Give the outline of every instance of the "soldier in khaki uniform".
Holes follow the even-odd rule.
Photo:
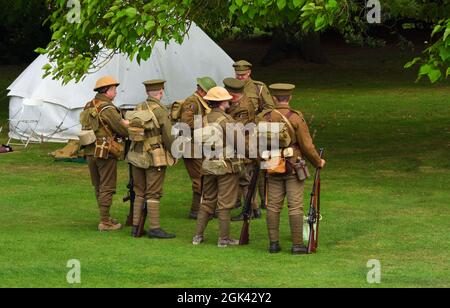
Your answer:
[[[285,174],[269,175],[268,186],[268,197],[267,220],[270,242],[270,253],[278,253],[281,249],[279,242],[279,231],[280,215],[286,195],[288,200],[289,216],[293,246],[292,247],[292,254],[303,254],[307,253],[307,249],[304,245],[303,238],[303,223],[304,215],[303,206],[304,180],[300,180],[301,176],[296,167],[303,159],[307,159],[317,168],[324,168],[326,161],[321,159],[312,141],[308,127],[301,112],[294,110],[289,106],[295,86],[288,84],[276,84],[269,86],[276,101],[276,109],[261,115],[261,119],[270,122],[279,122],[287,124],[290,127],[289,132],[292,141],[289,147],[293,149],[293,157],[288,158],[287,169]],[[284,119],[287,119],[289,123],[285,123]]]
[[[244,60],[241,60],[233,64],[236,74],[236,78],[245,82],[245,86],[244,91],[245,95],[251,100],[254,106],[256,111],[256,115],[259,115],[261,112],[271,110],[275,108],[275,105],[272,97],[267,87],[264,83],[259,81],[255,81],[251,78],[253,65],[249,62]],[[258,185],[258,189],[261,202],[261,208],[265,208],[266,201],[265,198],[265,174],[262,170],[259,178]]]
[[[219,236],[218,247],[226,247],[232,245],[238,245],[240,241],[231,239],[230,234],[230,227],[231,211],[236,203],[239,187],[239,180],[241,168],[237,160],[227,158],[225,153],[223,158],[205,158],[203,165],[204,180],[203,193],[203,198],[198,215],[196,236],[193,239],[193,245],[200,245],[204,240],[204,232],[208,224],[210,217],[214,212],[217,206],[217,214],[219,222]],[[233,98],[223,87],[216,87],[211,89],[205,97],[212,109],[211,113],[205,116],[204,121],[210,125],[220,125],[222,132],[223,149],[230,148],[234,151],[237,144],[236,139],[230,138],[234,136],[227,136],[226,129],[227,124],[236,122],[225,112],[229,107],[229,101]],[[208,168],[206,163],[214,164],[215,168]],[[239,131],[235,131],[236,135],[240,133],[243,139],[243,133]]]
[[[231,106],[227,113],[237,122],[245,125],[256,122],[256,114],[255,109],[251,101],[244,93],[245,82],[234,78],[226,78],[223,82],[227,90],[233,98],[231,101]],[[244,159],[244,167],[240,176],[240,189],[238,199],[238,204],[242,204],[242,199],[246,197],[252,176],[255,169],[256,160]],[[259,208],[255,198],[252,205],[253,211],[253,218],[261,218],[261,209]],[[243,213],[238,216],[232,218],[232,221],[243,221]]]
[[[216,87],[216,83],[211,77],[205,77],[197,79],[197,91],[185,100],[181,107],[181,114],[180,121],[189,125],[192,131],[194,130],[194,117],[199,116],[203,117],[211,111],[211,109],[203,98],[211,88]],[[202,189],[201,184],[202,173],[201,175],[202,163],[202,158],[194,158],[194,149],[196,145],[192,141],[191,146],[191,158],[184,158],[184,163],[192,182],[192,189],[193,193],[192,202],[189,218],[193,219],[197,219],[198,212],[200,207]],[[196,152],[201,153],[201,150]]]
[[[157,118],[152,129],[145,128],[145,141],[141,142],[133,142],[129,152],[144,154],[148,154],[150,167],[146,169],[136,167],[130,159],[130,154],[128,157],[130,162],[133,166],[132,171],[136,196],[134,207],[133,224],[132,237],[138,237],[138,226],[146,201],[147,203],[149,227],[148,236],[152,238],[166,239],[175,238],[175,235],[166,233],[161,227],[160,222],[160,200],[163,195],[163,187],[166,171],[167,162],[160,162],[166,158],[166,151],[170,151],[173,140],[171,133],[172,127],[168,111],[160,102],[164,94],[164,87],[165,81],[161,80],[152,80],[144,82],[148,96],[148,100],[136,106],[136,111],[148,111]],[[132,120],[130,126],[134,125]]]
[[[92,183],[95,188],[95,193],[100,213],[100,222],[98,226],[98,231],[113,231],[121,229],[122,225],[110,217],[110,211],[113,201],[113,196],[116,192],[117,180],[117,162],[118,158],[114,157],[110,154],[105,158],[96,157],[96,142],[107,138],[126,137],[128,134],[127,126],[128,122],[122,119],[120,110],[114,106],[113,101],[117,94],[117,88],[119,84],[113,77],[103,77],[97,81],[94,91],[98,93],[93,100],[87,103],[81,115],[80,121],[84,131],[93,130],[97,141],[84,147],[85,156],[87,157]]]

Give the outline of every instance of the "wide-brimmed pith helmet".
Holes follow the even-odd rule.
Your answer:
[[[110,86],[119,86],[120,84],[119,82],[112,77],[110,76],[106,76],[101,78],[96,82],[96,84],[94,90],[95,91],[96,91],[102,88]]]

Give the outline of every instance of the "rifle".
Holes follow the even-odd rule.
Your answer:
[[[320,188],[321,184],[320,177],[320,173],[321,169],[317,167],[311,197],[309,212],[308,217],[308,222],[310,230],[309,235],[308,254],[316,253],[318,246],[319,230],[320,216],[321,218],[320,211]],[[324,149],[320,149],[320,157],[323,158],[324,153]]]
[[[147,201],[145,201],[140,218],[137,231],[138,237],[141,237],[145,235],[146,234],[145,229],[145,225],[148,212],[148,206]]]
[[[123,199],[123,203],[130,202],[130,207],[128,216],[126,222],[126,226],[129,227],[133,226],[133,221],[134,205],[136,194],[135,196],[134,186],[134,182],[132,172],[132,166],[133,165],[129,164],[129,182],[127,185],[128,192],[126,196]]]
[[[258,161],[251,179],[247,195],[246,195],[244,207],[243,211],[244,221],[240,237],[239,245],[249,245],[249,234],[250,222],[252,214],[253,209],[252,208],[252,201],[253,201],[257,186],[260,172],[260,164]]]
[[[133,226],[133,222],[134,204],[136,195],[135,194],[134,187],[134,183],[132,170],[132,166],[133,165],[129,164],[129,181],[127,185],[128,192],[126,196],[123,199],[123,203],[130,202],[130,207],[128,216],[126,222],[125,226],[129,227]],[[127,139],[125,143],[125,157],[126,157],[130,149],[131,145],[131,140]]]

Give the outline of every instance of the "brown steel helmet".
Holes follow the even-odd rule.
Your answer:
[[[204,98],[205,100],[213,102],[217,102],[228,101],[232,99],[233,98],[225,88],[221,87],[215,87],[210,90],[209,90],[207,94]]]

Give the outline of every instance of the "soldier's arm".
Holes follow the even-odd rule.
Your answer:
[[[163,143],[166,150],[169,151],[171,150],[172,144],[174,142],[174,138],[172,135],[172,125],[169,114],[167,110],[162,108],[157,108],[154,112],[157,118],[160,125],[162,136]]]
[[[307,124],[302,114],[298,114],[300,115],[293,121],[297,125],[296,130],[297,138],[298,144],[299,142],[300,149],[304,157],[310,161],[316,168],[321,166],[322,162],[320,156],[315,147]]]
[[[115,109],[111,108],[103,111],[100,116],[101,118],[105,123],[108,127],[112,129],[114,133],[115,133],[122,137],[128,137],[128,128],[124,125],[123,120],[121,114],[116,111]]]
[[[272,95],[271,95],[269,90],[266,85],[263,85],[262,90],[261,96],[263,102],[262,111],[271,110],[272,110],[275,108],[275,104]]]

